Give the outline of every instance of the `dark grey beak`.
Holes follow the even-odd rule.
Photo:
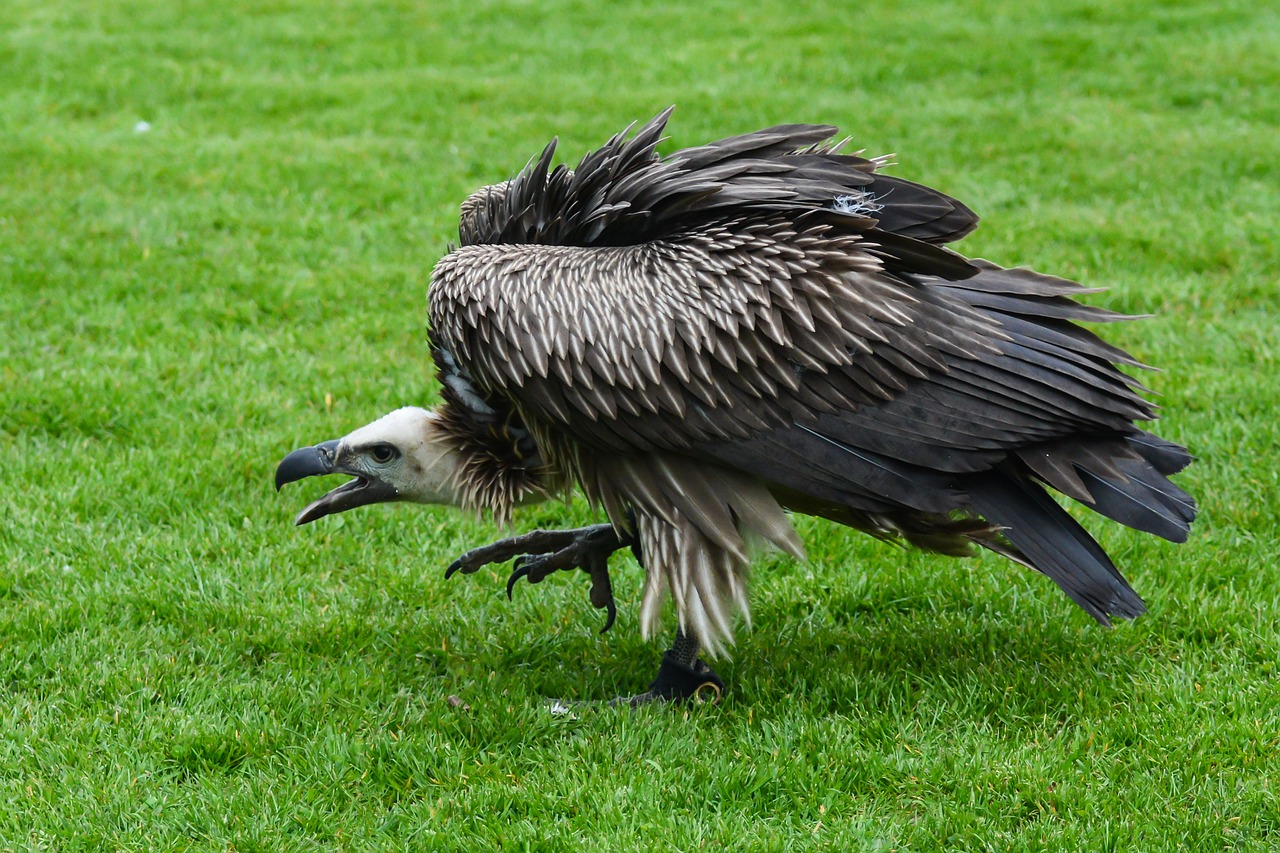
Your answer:
[[[371,479],[356,471],[344,470],[336,461],[339,440],[332,440],[310,447],[301,448],[287,455],[278,465],[275,481],[278,492],[284,485],[309,477],[345,473],[356,478],[331,491],[304,508],[294,521],[296,525],[305,524],[330,514],[338,513],[360,506],[396,499],[396,490],[388,484]]]
[[[311,476],[323,476],[334,472],[334,457],[340,440],[332,440],[314,446],[301,448],[287,455],[279,464],[276,472],[275,481],[277,492],[285,485]]]

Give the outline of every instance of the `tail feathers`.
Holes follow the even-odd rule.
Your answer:
[[[1153,534],[1177,543],[1185,542],[1196,514],[1196,505],[1193,498],[1145,461],[1122,460],[1117,464],[1124,479],[1119,481],[1097,476],[1087,471],[1081,471],[1081,476],[1094,500],[1088,504],[1091,508],[1120,523],[1132,528]]]
[[[1102,624],[1109,625],[1111,617],[1133,618],[1146,612],[1145,604],[1120,573],[1105,552],[1076,521],[1039,486],[1025,479],[998,470],[970,476],[966,480],[973,508],[990,522],[1003,528],[1003,534],[1018,552],[1002,552],[1048,576],[1078,605]]]
[[[1167,476],[1180,472],[1190,464],[1194,458],[1185,447],[1145,431],[1140,431],[1135,435],[1128,437],[1128,444],[1162,474]]]
[[[1186,540],[1197,510],[1194,499],[1167,478],[1185,467],[1192,460],[1185,448],[1145,432],[1121,438],[1065,440],[1036,445],[1019,451],[1018,456],[1036,476],[1054,488],[1121,524],[1180,543]]]

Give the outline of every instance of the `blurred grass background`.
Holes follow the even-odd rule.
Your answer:
[[[1280,745],[1277,377],[1280,30],[1276,9],[1252,2],[912,2],[866,6],[807,3],[100,2],[11,0],[0,7],[0,819],[2,849],[697,849],[1274,849],[1280,836],[1276,751]],[[456,205],[473,188],[511,176],[556,133],[569,159],[676,102],[668,150],[782,121],[834,122],[871,154],[897,152],[896,174],[950,191],[985,217],[963,251],[1110,287],[1091,302],[1156,318],[1107,329],[1108,337],[1168,371],[1143,378],[1162,394],[1161,434],[1188,444],[1201,460],[1180,479],[1204,507],[1190,543],[1180,548],[1087,520],[1152,608],[1139,622],[1101,631],[1045,580],[993,557],[958,562],[892,549],[822,523],[802,519],[810,560],[765,559],[753,577],[754,625],[720,669],[733,691],[720,708],[550,717],[545,697],[600,699],[644,688],[661,649],[638,639],[639,570],[627,557],[614,566],[620,623],[602,638],[582,581],[564,576],[505,600],[500,570],[442,582],[444,565],[499,531],[450,511],[388,506],[291,528],[306,489],[275,496],[270,474],[283,453],[437,395],[424,343],[426,277],[456,229]],[[583,523],[591,512],[579,503],[522,511],[518,528]]]

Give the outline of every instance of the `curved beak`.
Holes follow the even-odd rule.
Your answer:
[[[278,465],[275,477],[276,490],[280,491],[284,485],[312,476],[323,476],[335,472],[334,461],[339,440],[332,440],[317,445],[296,450],[286,456]]]
[[[360,472],[345,469],[337,460],[337,451],[340,440],[332,440],[310,447],[305,447],[288,454],[278,465],[275,478],[277,491],[287,484],[309,477],[333,474],[347,474],[355,478],[324,495],[304,508],[294,521],[296,525],[305,524],[325,516],[361,506],[396,499],[396,489],[390,485],[370,478]]]

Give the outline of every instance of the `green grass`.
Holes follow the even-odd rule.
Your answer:
[[[363,3],[11,0],[0,6],[0,761],[0,849],[694,849],[1274,849],[1280,842],[1280,655],[1278,254],[1280,163],[1280,18],[1262,2],[757,3]],[[549,716],[543,697],[603,698],[646,685],[660,649],[638,638],[639,569],[627,558],[615,566],[620,622],[602,638],[582,580],[563,576],[504,600],[500,571],[442,581],[445,564],[498,531],[452,512],[388,506],[293,529],[290,518],[320,483],[274,494],[272,466],[289,449],[343,433],[395,407],[436,397],[424,343],[426,276],[454,232],[456,204],[471,188],[509,176],[557,132],[567,159],[675,102],[672,148],[783,120],[836,122],[872,153],[899,152],[895,173],[956,193],[986,218],[962,249],[1111,287],[1093,302],[1158,318],[1108,329],[1109,336],[1167,371],[1149,376],[1166,410],[1159,432],[1188,444],[1201,460],[1180,479],[1204,507],[1190,542],[1179,548],[1090,520],[1152,610],[1113,632],[1099,629],[1043,579],[995,558],[956,562],[897,550],[806,519],[809,562],[767,559],[754,575],[754,623],[722,670],[733,690],[721,707]],[[590,511],[579,504],[523,510],[518,528],[581,523]]]

